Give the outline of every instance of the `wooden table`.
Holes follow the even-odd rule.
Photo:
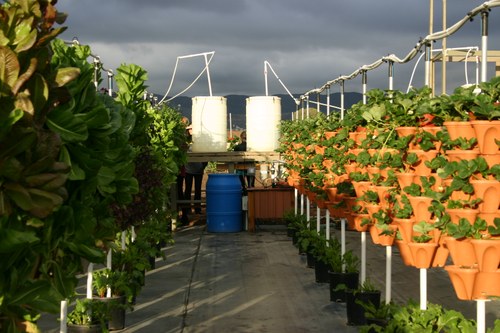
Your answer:
[[[270,187],[266,188],[259,187],[247,189],[248,195],[248,231],[253,232],[255,231],[255,219],[282,219],[285,212],[286,212],[294,208],[294,187],[278,187],[274,188]]]

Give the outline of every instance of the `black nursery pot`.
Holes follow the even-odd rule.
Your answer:
[[[126,296],[115,296],[108,298],[98,298],[99,301],[107,303],[109,308],[109,312],[108,329],[111,330],[120,330],[125,327],[126,305]]]
[[[379,308],[380,304],[381,292],[379,291],[367,292],[356,292],[352,290],[346,290],[346,303],[347,325],[366,325],[367,321],[364,307],[357,302],[359,301],[366,304],[372,303],[375,307],[375,308]]]
[[[314,255],[309,252],[306,253],[307,263],[307,267],[310,268],[314,268],[316,263],[316,261]]]
[[[345,291],[348,289],[357,289],[359,282],[359,272],[353,272],[343,273],[328,271],[330,286],[330,301],[337,302],[345,302],[346,298]],[[340,290],[335,290],[343,286],[344,288]]]
[[[316,260],[314,268],[315,270],[315,281],[318,283],[329,283],[329,277],[328,273],[329,269],[329,265],[319,260]]]

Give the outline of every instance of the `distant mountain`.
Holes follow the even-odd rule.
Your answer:
[[[239,95],[227,95],[227,109],[228,115],[231,114],[231,120],[233,127],[242,129],[246,127],[246,99],[251,96]],[[178,110],[182,115],[191,119],[192,107],[192,98],[185,96],[179,96],[168,103],[174,108]],[[287,120],[291,119],[291,114],[298,109],[295,102],[289,95],[279,94],[277,96],[281,98],[282,119]],[[363,99],[362,98],[362,94],[354,92],[344,93],[344,104],[346,109]],[[340,93],[335,93],[330,95],[330,104],[334,106],[340,106]],[[320,99],[320,103],[326,103],[326,95],[321,95]],[[310,101],[310,108],[316,108],[316,104]],[[326,107],[322,105],[321,109],[324,113]],[[299,94],[293,97],[300,98]],[[316,102],[316,97],[314,97],[314,102]]]

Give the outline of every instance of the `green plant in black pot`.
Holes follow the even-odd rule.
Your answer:
[[[331,271],[329,271],[330,283],[330,301],[345,302],[345,291],[348,289],[353,289],[357,288],[359,281],[359,258],[350,250],[343,255],[341,254],[340,245],[339,243],[337,255],[331,257],[330,262]]]
[[[378,309],[380,306],[381,291],[368,279],[367,279],[355,289],[346,290],[346,307],[347,321],[349,325],[363,325],[367,323],[367,319],[365,314],[366,310],[365,305],[373,307],[373,309]]]
[[[293,211],[289,211],[284,214],[284,219],[286,223],[287,227],[287,232],[290,237],[292,237],[294,245],[297,245],[298,239],[298,235],[300,231],[308,228],[308,223],[307,219],[305,215],[298,214],[296,215]]]
[[[127,245],[125,249],[116,250],[113,252],[112,271],[120,271],[124,272],[128,280],[128,284],[132,291],[133,297],[137,296],[145,282],[145,271],[151,268],[148,256],[141,250],[141,246],[134,242],[132,242]]]
[[[109,332],[108,329],[107,322],[109,315],[109,310],[106,304],[98,300],[85,298],[83,299],[77,299],[73,310],[67,314],[68,333],[77,332],[83,332],[82,329],[89,333],[94,333]]]
[[[92,284],[94,289],[97,293],[96,299],[101,301],[107,305],[108,307],[109,318],[108,327],[111,330],[123,329],[125,325],[125,313],[127,308],[132,308],[131,304],[133,296],[133,289],[129,286],[130,280],[127,273],[123,271],[112,271],[106,268],[102,270],[94,271]],[[110,292],[109,298],[107,294],[108,288]]]

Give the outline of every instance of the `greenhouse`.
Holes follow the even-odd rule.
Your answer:
[[[0,254],[0,332],[398,332],[461,332],[500,333],[500,51],[488,50],[488,39],[489,13],[498,10],[500,0],[485,1],[449,27],[421,38],[402,59],[392,53],[299,95],[293,95],[267,60],[264,64],[266,95],[246,97],[246,128],[235,130],[228,108],[228,96],[213,96],[209,67],[215,52],[195,53],[176,59],[202,57],[209,88],[209,96],[193,96],[190,118],[171,105],[170,86],[162,99],[147,89],[148,72],[139,65],[125,63],[110,70],[88,44],[61,39],[66,15],[57,10],[57,0],[12,0],[1,3],[0,133]],[[449,94],[436,94],[436,63],[467,62],[476,66],[476,84],[459,85]],[[394,67],[424,60],[425,86],[401,91],[393,88]],[[480,23],[479,46],[436,50],[432,45],[457,33],[474,19]],[[345,83],[361,78],[362,99],[345,107]],[[381,66],[387,68],[388,89],[368,88],[367,77]],[[287,93],[284,98],[268,94],[268,69]],[[282,118],[285,97],[293,101],[292,119]],[[339,87],[340,105],[333,105],[331,98],[334,86]]]

